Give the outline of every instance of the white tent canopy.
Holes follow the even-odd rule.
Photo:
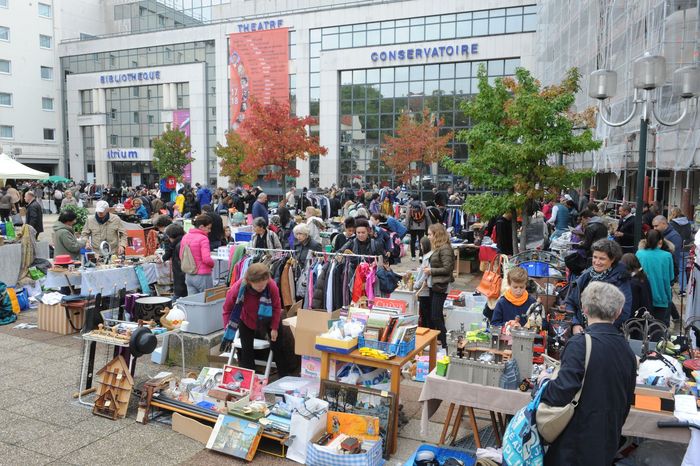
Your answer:
[[[15,160],[6,154],[4,153],[0,153],[0,179],[6,180],[7,179],[45,179],[49,177],[48,173],[35,170]]]

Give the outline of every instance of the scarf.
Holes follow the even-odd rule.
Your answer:
[[[107,213],[104,218],[101,218],[96,212],[95,216],[96,220],[99,224],[104,224],[109,220],[110,216],[110,215],[111,214]]]
[[[516,306],[521,306],[527,301],[529,296],[527,291],[524,291],[520,298],[516,298],[509,287],[504,293],[504,297],[512,304]]]
[[[244,280],[241,284],[233,309],[229,317],[229,321],[226,326],[220,347],[221,352],[233,351],[232,344],[235,339],[240,321],[247,285]],[[267,323],[272,320],[272,303],[268,287],[266,287],[261,294],[259,302],[258,315],[258,324]]]
[[[612,267],[605,270],[606,271],[600,272],[596,272],[592,266],[589,270],[589,274],[591,281],[604,281],[610,273],[612,271]]]

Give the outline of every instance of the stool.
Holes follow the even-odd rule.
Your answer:
[[[273,355],[273,351],[271,350],[269,341],[255,338],[253,346],[254,350],[260,350],[269,349],[269,353],[267,361],[265,365],[265,369],[264,378],[269,380],[270,371],[272,363]],[[242,348],[240,339],[237,335],[233,343],[233,348],[228,356],[228,364],[231,365],[235,349],[240,349]],[[256,360],[257,365],[259,361]]]

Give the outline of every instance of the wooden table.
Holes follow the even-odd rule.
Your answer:
[[[387,360],[383,360],[362,356],[358,349],[346,355],[322,351],[320,378],[328,380],[330,363],[330,359],[390,370],[391,378],[391,390],[395,395],[398,401],[400,396],[401,368],[414,359],[416,355],[422,354],[423,350],[429,346],[429,367],[432,372],[436,364],[437,346],[437,338],[440,332],[437,330],[428,330],[425,334],[416,336],[416,342],[415,349],[407,355],[403,357],[397,357]],[[393,436],[389,450],[392,454],[396,452],[397,447],[398,427],[398,408],[393,421],[394,425]]]

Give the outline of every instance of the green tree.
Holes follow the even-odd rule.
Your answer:
[[[517,231],[517,213],[526,206],[543,197],[546,191],[554,193],[561,189],[578,186],[583,177],[591,174],[568,170],[563,164],[555,165],[549,163],[553,156],[565,157],[600,148],[601,142],[593,139],[591,128],[594,124],[592,108],[580,113],[571,112],[571,107],[580,88],[580,74],[576,68],[570,69],[561,84],[545,87],[524,68],[518,68],[514,78],[496,79],[494,85],[489,84],[485,69],[482,65],[478,71],[479,92],[473,99],[462,102],[461,109],[475,123],[471,128],[458,133],[457,139],[467,143],[470,156],[465,163],[447,159],[442,162],[453,173],[469,178],[471,185],[485,187],[489,192],[468,197],[464,206],[465,210],[492,217],[511,211],[512,215],[514,251],[518,252]],[[523,213],[523,233],[528,222],[528,216]],[[520,239],[520,249],[525,249],[524,233]]]
[[[158,137],[153,140],[153,165],[161,178],[166,178],[172,176],[182,181],[185,167],[194,160],[190,155],[191,149],[190,138],[177,128],[173,128],[168,124],[167,129]]]
[[[226,147],[218,143],[214,150],[216,155],[220,160],[220,175],[228,177],[230,182],[239,185],[255,183],[256,175],[252,173],[247,173],[240,167],[245,160],[246,152],[249,149],[239,134],[232,130],[228,130],[225,135],[226,141]]]

